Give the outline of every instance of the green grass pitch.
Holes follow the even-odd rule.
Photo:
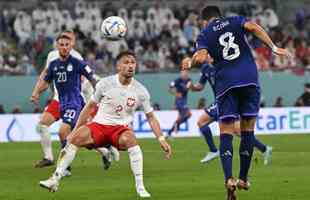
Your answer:
[[[113,164],[107,172],[103,170],[99,156],[95,151],[81,150],[73,163],[73,176],[62,180],[59,190],[55,193],[50,193],[46,190],[39,187],[38,182],[49,177],[53,171],[54,167],[39,169],[33,167],[35,161],[41,157],[40,147],[39,143],[0,143],[0,200],[121,200],[130,200],[139,199],[135,193],[133,177],[130,170],[127,152],[121,152],[121,161]],[[152,195],[151,200],[225,200],[225,194],[223,180],[223,175],[219,159],[207,164],[200,164],[200,160],[205,154],[207,147],[202,138],[178,138],[171,141],[174,153],[171,160],[165,160],[157,142],[153,139],[144,139],[138,140],[144,152],[144,179],[146,187]],[[263,166],[261,154],[256,150],[250,173],[250,179],[252,186],[249,191],[238,192],[238,199],[243,200],[310,200],[310,135],[292,135],[258,136],[262,141],[274,147],[272,166]],[[239,139],[235,138],[234,174],[238,175],[238,147]],[[56,155],[58,146],[55,141],[54,150]]]

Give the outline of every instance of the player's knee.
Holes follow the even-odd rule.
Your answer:
[[[48,126],[39,122],[36,126],[36,130],[38,133],[43,134],[47,132],[48,132]]]
[[[203,127],[204,123],[202,120],[198,120],[197,125],[199,128]]]
[[[255,126],[256,118],[254,117],[255,118],[251,117],[246,117],[248,118],[243,117],[240,123],[241,132],[242,131],[253,131]]]
[[[134,136],[132,135],[134,134],[130,134],[127,133],[123,134],[122,134],[119,139],[119,148],[122,150],[127,150],[127,149],[136,145],[137,145],[137,142]]]

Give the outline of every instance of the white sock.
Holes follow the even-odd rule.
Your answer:
[[[57,164],[56,170],[54,174],[56,177],[56,178],[60,180],[64,173],[64,172],[72,162],[73,161],[78,150],[78,147],[72,144],[68,144],[61,150]]]
[[[137,145],[128,149],[129,156],[131,169],[134,175],[135,179],[136,189],[143,188],[144,190],[143,175],[143,157],[142,152],[139,146]]]
[[[52,143],[50,135],[48,131],[48,126],[44,125],[39,123],[37,126],[37,132],[40,134],[41,138],[41,146],[44,154],[44,158],[48,159],[49,160],[54,160],[53,156],[52,147]]]
[[[104,147],[101,147],[96,149],[99,153],[105,157],[108,157],[109,155],[109,150],[108,149]]]

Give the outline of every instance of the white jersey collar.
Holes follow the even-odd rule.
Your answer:
[[[122,84],[119,80],[119,74],[116,74],[115,76],[116,82],[118,86],[128,88],[132,87],[134,80],[134,79],[133,77],[129,85],[127,85],[127,86]]]

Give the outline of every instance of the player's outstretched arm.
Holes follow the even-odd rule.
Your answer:
[[[82,126],[86,124],[89,118],[91,113],[95,108],[97,105],[97,103],[92,100],[89,100],[87,104],[85,105],[80,114],[75,127],[74,129],[77,129]]]
[[[249,21],[244,24],[244,28],[248,31],[252,33],[257,37],[270,48],[271,48],[272,52],[280,56],[285,56],[289,58],[293,56],[286,50],[287,49],[277,47],[273,42],[265,30],[260,26],[254,22]]]
[[[165,152],[166,153],[166,157],[168,160],[171,156],[172,152],[170,145],[167,142],[161,131],[160,125],[155,115],[154,116],[154,112],[150,112],[146,114],[146,115],[148,122],[154,133],[160,143],[161,147]]]

